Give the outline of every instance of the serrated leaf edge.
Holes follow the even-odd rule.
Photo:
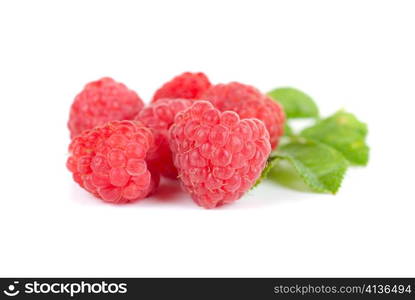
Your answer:
[[[302,180],[303,179],[304,183],[308,186],[313,190],[317,192],[336,194],[340,188],[349,165],[350,165],[349,161],[345,158],[343,154],[331,146],[325,144],[311,139],[308,139],[318,145],[319,144],[329,148],[334,151],[338,153],[342,157],[343,157],[346,163],[343,167],[338,170],[341,172],[339,183],[333,190],[315,185],[310,180],[311,176],[309,176],[300,171],[299,165],[308,170],[308,167],[303,164],[299,161],[289,155],[277,154],[273,155],[273,157],[278,158],[273,165],[274,167],[279,160],[284,159],[288,161],[295,169]],[[317,177],[314,177],[315,181],[321,182]],[[267,176],[272,167],[266,172]],[[325,185],[321,183],[323,187]],[[313,172],[308,172],[311,173]]]

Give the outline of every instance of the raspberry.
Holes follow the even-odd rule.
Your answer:
[[[176,115],[175,122],[169,130],[170,142],[174,163],[177,168],[182,185],[186,191],[190,193],[195,202],[199,205],[206,208],[213,208],[239,199],[248,189],[252,187],[261,174],[271,150],[268,131],[262,121],[253,118],[241,120],[237,113],[230,111],[221,112],[208,101],[195,101],[192,106]]]
[[[147,162],[151,165],[154,170],[167,177],[175,179],[177,178],[177,171],[173,163],[168,141],[168,131],[171,125],[173,124],[176,114],[191,106],[192,101],[185,99],[161,99],[156,102],[151,104],[140,112],[136,118],[153,131],[155,138],[155,150],[148,154],[147,158]]]
[[[130,90],[123,84],[117,82],[110,78],[102,78],[102,79],[88,83],[80,93],[76,97],[71,107],[68,125],[72,138],[79,134],[84,130],[93,128],[96,126],[102,125],[109,121],[120,120],[132,120],[143,107],[144,103],[134,91]]]
[[[202,94],[212,85],[206,75],[202,73],[194,73],[186,72],[174,78],[170,81],[166,83],[160,88],[156,91],[153,97],[152,102],[158,101],[159,99],[166,98],[179,98],[195,100],[195,99],[199,99]]]
[[[112,121],[100,127],[84,131],[73,139],[69,147],[70,155],[67,161],[67,167],[73,174],[73,178],[80,186],[106,202],[117,203],[131,202],[144,198],[152,192],[158,185],[159,177],[157,173],[149,171],[145,159],[148,151],[153,147],[154,139],[152,132],[137,121]]]
[[[236,82],[232,82],[228,84],[218,84],[213,86],[204,93],[201,97],[201,99],[207,100],[213,103],[219,110],[224,111],[230,110],[238,113],[241,118],[256,118],[264,122],[270,134],[270,141],[272,148],[277,147],[279,140],[283,133],[285,118],[283,110],[280,105],[262,93],[254,87]]]

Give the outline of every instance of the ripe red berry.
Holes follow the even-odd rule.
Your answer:
[[[120,120],[132,120],[143,107],[144,103],[135,92],[129,89],[123,84],[117,82],[110,78],[102,78],[102,79],[88,83],[80,93],[76,97],[71,107],[68,125],[72,138],[79,134],[84,130],[93,128],[96,126],[102,125],[109,121]]]
[[[192,104],[192,100],[182,99],[161,99],[156,102],[152,103],[141,111],[136,118],[153,131],[155,139],[155,145],[154,150],[149,153],[147,157],[147,162],[151,165],[153,169],[160,173],[160,174],[173,179],[177,179],[177,171],[173,163],[168,141],[168,131],[171,125],[173,124],[176,114],[186,109]]]
[[[67,161],[67,167],[73,174],[73,178],[80,186],[106,202],[117,203],[132,202],[146,197],[157,187],[159,180],[158,173],[149,171],[146,161],[146,156],[154,144],[154,138],[151,130],[145,127],[139,121],[112,121],[100,127],[84,131],[73,139],[69,147],[70,156]]]
[[[208,89],[201,97],[201,99],[210,101],[212,103],[221,111],[225,111],[229,110],[237,112],[241,118],[256,118],[264,122],[270,134],[270,141],[272,148],[277,147],[279,140],[283,133],[285,118],[283,110],[281,106],[254,87],[236,82],[232,82],[228,84],[217,84]]]
[[[261,174],[271,150],[268,131],[262,121],[253,118],[249,119],[240,119],[237,113],[230,111],[221,112],[208,101],[195,101],[192,106],[176,115],[175,122],[169,130],[170,144],[173,155],[174,163],[177,168],[180,180],[185,190],[189,192],[196,203],[206,208],[213,208],[237,200],[248,190],[252,187]]]
[[[200,97],[211,85],[210,81],[205,74],[201,73],[194,73],[187,72],[175,77],[160,88],[156,91],[153,97],[152,102],[158,101],[159,99],[168,98],[178,98],[195,100],[196,99],[200,99]]]

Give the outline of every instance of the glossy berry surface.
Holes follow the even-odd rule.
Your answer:
[[[152,102],[158,101],[159,99],[168,98],[178,98],[194,100],[199,99],[202,94],[211,86],[211,84],[208,78],[205,74],[200,72],[196,73],[186,72],[182,74],[175,77],[160,88],[156,91],[153,97]]]
[[[156,172],[151,172],[147,166],[146,159],[147,154],[154,145],[154,139],[152,131],[137,121],[114,121],[97,128],[84,131],[73,139],[69,147],[70,156],[67,161],[67,167],[73,174],[74,180],[83,188],[106,202],[115,203],[122,203],[131,202],[147,197],[157,186],[160,178]]]
[[[143,107],[144,103],[137,94],[137,93],[127,88],[124,84],[116,82],[111,78],[106,77],[99,80],[88,83],[80,93],[76,97],[71,107],[68,126],[72,138],[79,134],[84,130],[93,128],[96,126],[102,125],[109,121],[120,120],[132,120]]]
[[[221,111],[225,111],[229,110],[237,112],[241,118],[256,118],[264,122],[270,135],[270,141],[272,148],[276,148],[280,138],[283,134],[285,118],[282,107],[274,101],[254,87],[236,82],[232,82],[228,84],[219,84],[212,86],[201,96],[201,99],[210,101],[216,107]]]
[[[177,167],[180,180],[184,189],[189,192],[196,203],[204,208],[213,208],[237,200],[252,187],[260,176],[271,150],[268,131],[262,121],[253,118],[249,119],[240,119],[237,113],[230,111],[221,112],[208,101],[195,101],[190,108],[176,115],[175,122],[169,130],[169,140],[175,166]]]
[[[147,157],[147,162],[151,164],[152,168],[161,174],[169,178],[176,179],[177,177],[177,170],[173,163],[172,156],[168,141],[168,131],[174,121],[176,114],[191,106],[192,102],[191,100],[183,99],[161,99],[156,102],[152,103],[141,111],[136,118],[153,131],[155,139],[155,145],[154,149]]]

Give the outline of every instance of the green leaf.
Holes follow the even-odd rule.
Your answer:
[[[293,136],[294,134],[294,133],[290,125],[286,122],[285,121],[284,128],[284,135],[287,136]]]
[[[298,186],[298,179],[300,179],[312,190],[318,192],[326,192],[335,194],[338,190],[348,166],[348,162],[341,153],[329,146],[310,140],[299,138],[290,143],[281,146],[274,157],[280,158],[280,160],[270,171],[268,175],[269,179],[279,182],[292,187]],[[292,169],[290,170],[284,162],[288,162]],[[293,171],[297,176],[293,177]]]
[[[319,115],[318,107],[317,106],[310,96],[301,91],[297,89],[288,87],[278,88],[271,91],[268,94],[272,99],[277,101],[283,106],[287,119],[296,118],[317,118]]]
[[[331,116],[318,122],[313,126],[305,129],[301,132],[301,136],[318,141],[333,147],[344,155],[352,164],[359,165],[365,165],[368,163],[369,155],[369,148],[365,142],[365,138],[367,134],[367,125],[359,121],[353,114],[342,111],[340,111]]]
[[[267,163],[261,174],[260,178],[258,178],[256,182],[252,188],[254,188],[259,185],[262,181],[268,177],[268,174],[275,165],[280,158],[277,156],[270,156],[267,161]]]

